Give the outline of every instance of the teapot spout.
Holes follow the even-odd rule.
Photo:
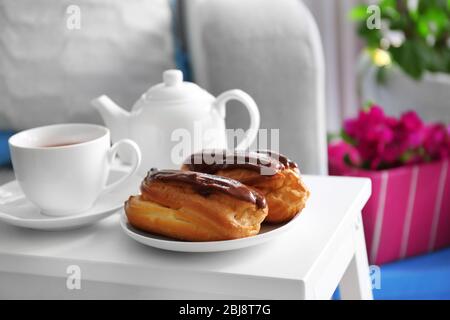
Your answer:
[[[91,103],[101,115],[104,121],[106,126],[110,129],[111,133],[112,141],[115,142],[119,140],[124,138],[128,138],[128,121],[131,114],[119,106],[106,95],[102,95],[92,100]]]

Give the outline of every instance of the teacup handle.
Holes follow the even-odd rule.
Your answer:
[[[124,176],[118,180],[110,184],[105,186],[102,193],[108,193],[114,189],[119,187],[126,182],[129,177],[136,173],[140,165],[141,161],[141,152],[137,144],[133,141],[129,139],[123,139],[113,144],[113,145],[108,152],[107,159],[109,167],[109,171],[111,169],[113,162],[118,152],[119,148],[123,145],[129,145],[134,152],[134,156],[132,159],[131,167],[128,173]]]
[[[241,90],[237,89],[233,89],[225,92],[219,95],[213,104],[217,107],[218,111],[222,118],[225,118],[225,107],[227,102],[231,100],[237,100],[241,102],[247,109],[249,113],[250,117],[250,126],[247,130],[243,139],[236,148],[238,150],[244,150],[248,148],[253,142],[257,136],[258,131],[260,123],[260,115],[259,110],[255,102],[250,95]]]

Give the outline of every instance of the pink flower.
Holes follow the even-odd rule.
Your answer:
[[[400,118],[400,123],[409,131],[413,131],[421,129],[423,127],[423,123],[415,111],[410,111],[403,113]]]
[[[423,142],[425,131],[425,127],[422,121],[419,117],[416,112],[410,111],[403,114],[400,119],[398,131],[401,139],[406,143],[408,148],[416,148],[421,146]]]
[[[424,124],[415,111],[410,111],[401,115],[400,119],[397,121],[390,121],[393,134],[393,138],[386,145],[384,151],[380,156],[383,163],[389,166],[396,166],[407,160],[409,162],[414,162],[419,161],[420,157],[416,156],[417,149],[422,145],[424,137]],[[404,156],[408,154],[408,158]]]
[[[343,137],[353,148],[341,146],[339,150],[334,146],[329,149],[330,157],[345,157],[351,164],[374,170],[394,167],[406,164],[421,163],[428,160],[440,159],[444,157],[450,157],[450,127],[438,124],[425,125],[415,111],[404,112],[398,119],[384,114],[383,109],[376,105],[372,105],[369,109],[359,111],[357,117],[344,121]],[[357,155],[356,159],[350,158],[351,154]]]
[[[345,133],[356,140],[373,140],[377,134],[383,134],[379,129],[377,133],[373,133],[371,129],[378,127],[383,123],[386,118],[382,109],[374,104],[368,111],[360,110],[357,118],[353,119],[346,120],[344,124],[344,129]]]
[[[394,118],[385,115],[382,109],[377,106],[373,106],[367,111],[361,110],[357,118],[346,121],[344,127],[344,131],[355,143],[355,145],[365,163],[372,169],[376,169],[383,163],[391,163],[397,161],[403,151],[403,146],[398,141],[395,130],[399,122]]]
[[[360,166],[361,162],[361,158],[356,148],[349,144],[341,140],[330,143],[328,146],[328,153],[329,161],[335,168],[340,170],[341,172],[345,170],[349,165],[356,166]]]
[[[449,128],[444,126],[443,124],[432,124],[425,128],[424,148],[427,154],[431,160],[440,159],[450,156],[450,135]]]

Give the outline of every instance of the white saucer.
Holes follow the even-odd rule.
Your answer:
[[[93,207],[87,211],[80,214],[60,217],[53,217],[42,214],[37,207],[25,198],[17,181],[15,180],[0,186],[0,221],[20,227],[42,230],[63,230],[75,228],[94,223],[109,216],[121,208],[130,195],[137,193],[142,177],[134,176],[129,178],[129,182],[126,187],[110,192],[99,197]],[[125,173],[121,170],[113,170],[110,174],[109,181],[115,181]]]
[[[145,245],[165,250],[183,252],[216,252],[234,250],[258,245],[274,239],[282,235],[298,222],[302,214],[297,215],[294,219],[286,223],[274,225],[270,225],[262,224],[260,233],[255,236],[240,239],[219,241],[199,242],[181,241],[139,230],[135,228],[129,223],[124,211],[122,209],[120,220],[121,226],[125,233],[135,240]]]

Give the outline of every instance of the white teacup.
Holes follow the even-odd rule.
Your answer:
[[[9,139],[12,162],[16,178],[27,198],[48,215],[61,216],[79,213],[89,209],[100,195],[120,187],[126,182],[127,178],[135,173],[140,165],[141,155],[139,148],[133,141],[125,139],[117,142],[111,147],[109,130],[103,126],[87,124],[61,124],[35,128],[17,133]],[[106,185],[109,172],[113,161],[116,156],[118,148],[127,145],[134,155],[129,173],[114,183]]]

